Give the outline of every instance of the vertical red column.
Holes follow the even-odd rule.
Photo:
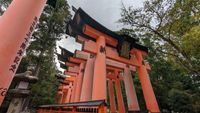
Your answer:
[[[88,101],[92,100],[92,90],[93,82],[94,66],[94,61],[95,59],[93,55],[90,55],[90,59],[89,57],[86,63],[84,75],[83,80],[81,95],[81,101]]]
[[[69,89],[64,89],[63,93],[62,102],[62,103],[66,103],[66,101]]]
[[[13,1],[1,18],[0,23],[0,95],[0,106],[2,103],[7,90],[8,89],[11,82],[23,55],[23,51],[25,51],[27,43],[29,42],[29,39],[32,34],[43,9],[47,0],[13,0]]]
[[[66,103],[69,103],[70,102],[70,98],[72,93],[72,82],[70,82],[69,87],[69,88],[66,99]]]
[[[141,84],[144,96],[145,101],[146,103],[147,109],[151,112],[156,112],[156,113],[160,112],[156,98],[151,84],[147,70],[145,65],[143,65],[143,59],[142,52],[141,52],[137,50],[136,50],[135,54],[137,58],[141,65],[138,67],[138,71],[139,77]]]
[[[79,73],[77,77],[77,80],[75,94],[75,102],[79,102],[80,100],[81,93],[83,78],[84,68],[84,66],[85,68],[84,63],[80,63],[80,68]]]
[[[140,111],[139,105],[138,102],[136,93],[132,77],[130,71],[129,66],[128,66],[124,68],[124,80],[126,93],[128,105],[128,110],[131,111]]]
[[[124,104],[123,97],[121,89],[120,80],[118,79],[115,80],[115,84],[116,92],[117,96],[118,108],[119,113],[125,113],[125,109]]]
[[[61,90],[60,94],[59,92],[60,96],[59,102],[61,105],[63,97],[63,92]]]
[[[114,91],[112,79],[111,81],[109,78],[108,83],[108,89],[110,104],[110,109],[111,113],[116,113],[116,105]]]
[[[71,97],[70,102],[75,102],[75,96],[77,83],[78,76],[78,74],[73,82],[72,94]]]
[[[97,48],[98,48],[96,57],[94,67],[94,72],[93,83],[93,87],[92,100],[102,100],[102,99],[106,100],[106,59],[105,42],[105,37],[101,36],[97,39]]]

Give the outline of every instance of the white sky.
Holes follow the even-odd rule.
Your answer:
[[[87,13],[92,17],[103,25],[110,29],[116,31],[114,30],[118,30],[122,27],[116,22],[120,19],[120,15],[122,4],[123,3],[126,7],[131,6],[136,7],[134,8],[141,7],[142,5],[142,3],[146,0],[68,0],[69,5],[72,6],[76,7],[78,9],[80,7]]]
[[[73,6],[78,9],[80,7],[93,18],[100,23],[106,27],[111,30],[116,31],[123,27],[120,23],[117,22],[120,18],[122,3],[127,7],[131,6],[136,8],[141,7],[143,3],[146,0],[68,0],[68,4],[71,6],[69,7]],[[74,38],[68,37],[70,38],[65,38],[57,43],[59,45],[73,52],[77,49],[81,50],[81,45],[77,43],[76,43]],[[72,13],[73,15],[73,12]]]

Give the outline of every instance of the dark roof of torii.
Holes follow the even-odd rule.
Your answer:
[[[59,61],[62,61],[58,63],[60,63],[60,67],[64,69],[65,69],[69,68],[64,64],[61,62],[67,62],[69,58],[74,56],[74,53],[71,52],[64,48],[60,46],[59,47],[61,50],[61,54],[55,53],[57,56]]]
[[[106,100],[96,100],[94,101],[90,101],[80,102],[68,103],[62,104],[58,104],[44,105],[38,107],[41,108],[52,108],[56,107],[54,108],[59,107],[74,107],[72,106],[77,107],[75,106],[79,107],[94,106],[106,105],[105,106],[107,105],[105,101]]]
[[[67,59],[74,56],[74,53],[71,52],[64,48],[60,46],[59,47],[61,50],[61,54],[57,53],[55,53],[57,56],[59,61],[65,62],[69,60]]]
[[[83,33],[84,26],[87,25],[88,25],[101,32],[109,36],[114,38],[115,39],[119,42],[119,44],[125,41],[132,43],[131,44],[131,48],[135,48],[143,51],[148,52],[148,48],[142,45],[138,44],[136,39],[132,37],[125,35],[120,35],[108,29],[99,23],[91,17],[85,12],[80,8],[79,9],[75,11],[75,15],[72,21],[69,21],[67,25],[67,29],[66,33],[71,36],[76,37],[76,35],[80,35],[91,40],[96,40],[91,37]]]

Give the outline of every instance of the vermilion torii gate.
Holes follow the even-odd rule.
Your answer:
[[[120,81],[125,81],[126,93],[128,98],[129,111],[138,111],[139,109],[133,83],[131,77],[130,70],[137,71],[139,76],[147,108],[151,112],[160,112],[149,78],[147,69],[148,65],[145,63],[144,58],[147,54],[147,48],[138,44],[136,40],[128,36],[119,35],[109,30],[94,20],[81,9],[77,9],[74,18],[68,24],[67,34],[68,34],[76,38],[78,42],[83,44],[82,51],[86,53],[80,53],[81,55],[88,54],[87,59],[80,58],[77,56],[70,56],[66,64],[69,68],[71,63],[78,64],[78,68],[72,67],[66,70],[66,74],[73,76],[75,72],[75,77],[72,82],[66,79],[62,82],[68,82],[64,86],[60,88],[61,93],[66,89],[72,89],[66,91],[65,95],[68,95],[67,100],[61,100],[64,102],[97,101],[92,103],[95,105],[99,105],[98,110],[101,113],[107,112],[104,102],[107,100],[107,96],[106,87],[107,89],[106,81],[108,81],[108,92],[110,99],[110,112],[116,112],[116,104],[113,93],[113,85],[115,85],[118,102],[118,109],[119,113],[125,113],[124,106],[120,85]],[[11,82],[22,56],[31,35],[34,29],[45,4],[47,0],[34,0],[26,1],[14,0],[11,5],[1,18],[0,21],[0,35],[1,39],[0,50],[0,55],[4,55],[0,59],[0,73],[1,77],[0,82],[0,106],[4,98],[5,93]],[[73,112],[78,112],[74,108]],[[90,84],[89,88],[86,83]],[[8,22],[10,26],[6,26]],[[63,93],[63,98],[66,97]]]
[[[97,22],[88,15],[81,9],[79,8],[76,12],[73,20],[68,23],[67,28],[67,34],[71,36],[75,37],[77,42],[83,44],[82,51],[76,50],[73,56],[69,51],[65,50],[66,54],[62,56],[67,67],[65,74],[72,75],[72,73],[76,73],[74,81],[72,87],[72,92],[67,94],[71,96],[71,102],[76,102],[77,107],[83,103],[79,104],[79,102],[86,102],[103,100],[109,102],[109,111],[112,113],[116,113],[117,111],[120,113],[126,113],[123,100],[122,91],[120,82],[124,80],[128,106],[128,112],[139,112],[140,108],[137,99],[136,92],[134,88],[134,84],[132,78],[131,72],[137,72],[140,80],[147,108],[149,112],[156,113],[160,112],[149,78],[148,74],[148,70],[150,70],[148,63],[144,61],[144,57],[147,56],[147,48],[137,43],[137,40],[131,37],[124,35],[119,35],[109,30]],[[107,112],[106,107],[101,107],[100,112],[105,113]],[[107,101],[107,92],[109,96],[109,101]],[[115,97],[117,100],[117,108],[116,106]],[[69,101],[62,101],[63,103],[67,103]],[[105,91],[108,87],[108,92]],[[115,90],[116,91],[116,98],[115,96]],[[64,106],[60,106],[61,108]]]
[[[100,113],[107,113],[107,108],[112,113],[126,113],[122,94],[121,83],[122,80],[125,84],[125,87],[127,99],[128,107],[128,112],[140,112],[140,108],[137,99],[136,92],[134,88],[134,84],[132,78],[131,72],[137,72],[140,80],[144,97],[148,111],[152,113],[158,113],[160,112],[151,84],[148,73],[148,70],[150,70],[148,63],[144,61],[144,57],[147,56],[148,50],[147,48],[137,43],[135,39],[125,35],[119,35],[109,30],[97,22],[88,15],[80,8],[77,10],[75,10],[75,15],[72,21],[68,22],[67,29],[67,34],[76,38],[76,42],[83,44],[82,51],[76,50],[74,54],[73,54],[63,48],[60,48],[66,52],[61,52],[62,54],[58,59],[65,62],[66,69],[64,74],[69,76],[74,77],[74,81],[70,84],[66,84],[60,88],[59,94],[62,94],[62,99],[60,100],[65,100],[66,96],[63,96],[65,88],[69,89],[69,85],[72,91],[67,93],[68,96],[71,100],[61,101],[61,103],[67,103],[69,104],[53,105],[48,105],[40,107],[39,113],[46,113],[45,109],[48,108],[52,109],[56,106],[60,111],[65,112],[61,110],[69,106],[70,111],[64,110],[68,113],[75,113],[82,112],[92,113],[93,111],[89,109],[94,108],[95,103],[101,102],[103,101],[109,103],[110,107],[106,107],[104,104],[100,104],[96,111]],[[109,97],[109,100],[107,100],[107,93]],[[56,113],[56,110],[51,111]],[[90,108],[87,106],[94,106]]]
[[[72,35],[70,36],[76,37],[77,42],[82,42],[83,44],[82,50],[84,51],[95,55],[94,71],[93,78],[92,96],[92,100],[98,100],[105,99],[106,101],[106,82],[107,70],[106,70],[108,66],[106,63],[106,59],[114,60],[115,61],[126,64],[126,66],[123,71],[127,74],[131,73],[130,72],[127,67],[133,66],[135,67],[138,73],[142,88],[147,108],[150,112],[160,112],[150,81],[148,74],[147,67],[148,67],[144,60],[144,58],[147,54],[147,48],[141,45],[139,45],[135,39],[128,36],[121,36],[109,30],[97,22],[88,15],[81,9],[79,8],[76,12],[74,17],[73,20],[68,23],[67,34]],[[124,84],[128,87],[133,86],[133,84]],[[130,81],[130,75],[129,77],[125,75],[124,79],[127,80],[128,77]],[[130,90],[127,90],[127,96],[131,95],[130,94]],[[114,71],[115,76],[117,76],[116,70],[113,69]],[[131,105],[129,105],[129,108],[131,108]],[[79,38],[81,37],[82,39]]]

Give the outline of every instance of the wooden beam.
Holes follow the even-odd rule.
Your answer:
[[[110,45],[114,47],[117,47],[118,41],[115,39],[105,34],[100,32],[92,27],[88,25],[85,25],[84,27],[84,31],[83,29],[84,34],[85,34],[96,39],[97,39],[101,36],[105,37],[106,43],[106,44]]]
[[[80,66],[78,64],[69,62],[65,62],[66,65],[71,67],[78,66]]]
[[[66,70],[65,72],[64,70],[64,74],[67,75],[73,76],[77,76],[77,73],[70,72]]]
[[[120,63],[122,62],[117,61],[107,58],[106,59],[106,65],[109,66],[121,69],[123,69],[127,66],[126,65],[125,63]],[[76,50],[75,53],[75,57],[78,58],[85,60],[87,60],[87,59],[90,55],[92,53],[90,53],[83,51]],[[133,71],[137,70],[136,69],[134,66],[130,66],[130,70]]]
[[[139,63],[137,59],[133,56],[132,55],[130,59],[128,59],[124,58],[119,56],[119,55],[116,49],[114,48],[112,48],[107,46],[105,47],[106,53],[106,58],[107,58],[123,63],[128,64],[133,66],[137,66],[138,68],[139,64]],[[97,50],[97,46],[96,42],[89,40],[91,41],[88,41],[84,42],[83,49],[83,51],[91,53],[96,54],[98,49]]]
[[[83,62],[84,62],[86,61],[78,58],[70,57],[69,60],[71,62],[79,64]]]
[[[89,41],[89,39],[87,39],[79,35],[76,37],[76,42],[81,43],[79,44],[83,44],[85,41]]]
[[[75,73],[79,73],[79,69],[80,70],[78,66],[74,66],[76,67],[68,67],[67,71],[70,72]]]

